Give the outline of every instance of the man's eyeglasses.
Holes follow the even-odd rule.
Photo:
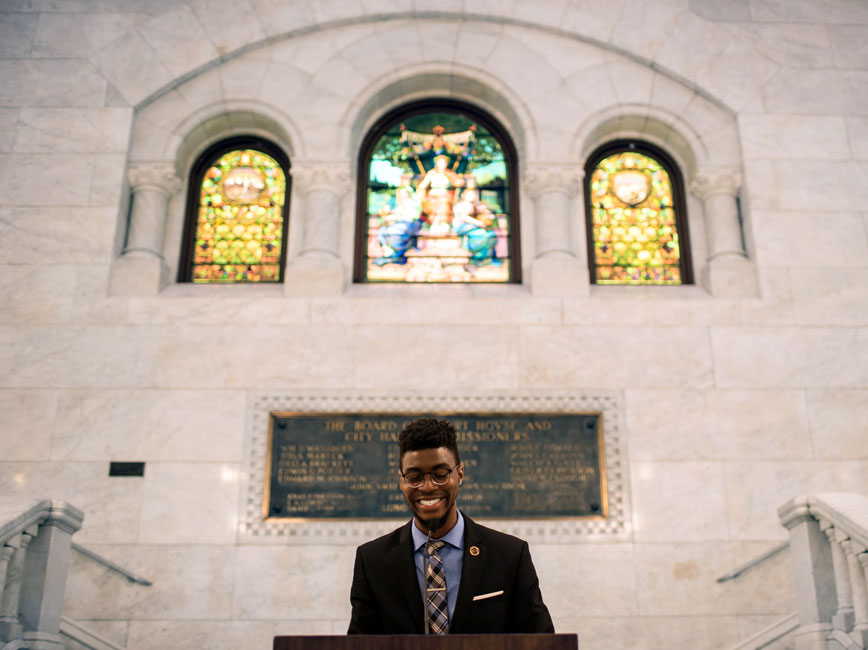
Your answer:
[[[425,476],[430,476],[433,484],[441,486],[447,483],[452,472],[456,470],[460,465],[460,463],[449,469],[441,468],[428,472],[421,472],[413,470],[406,473],[400,472],[402,477],[409,487],[414,488],[419,488],[425,483]]]

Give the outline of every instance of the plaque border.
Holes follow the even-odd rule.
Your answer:
[[[539,543],[559,543],[627,541],[630,537],[630,502],[625,476],[628,466],[623,428],[624,397],[622,392],[601,390],[559,391],[511,391],[460,393],[357,391],[274,391],[249,392],[240,495],[238,537],[243,543],[332,544],[357,544],[387,533],[406,522],[410,517],[377,519],[263,518],[272,412],[325,415],[339,413],[503,413],[602,414],[601,437],[602,486],[609,517],[577,517],[504,519],[484,518],[485,525]]]

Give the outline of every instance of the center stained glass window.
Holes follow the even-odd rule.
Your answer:
[[[510,161],[502,141],[481,121],[459,110],[432,110],[398,117],[376,132],[362,169],[368,174],[359,243],[364,253],[357,269],[358,280],[372,282],[427,283],[515,282],[512,276],[510,186]]]
[[[190,262],[190,281],[197,283],[264,283],[281,281],[281,267],[284,244],[284,207],[286,195],[286,175],[281,165],[273,156],[254,148],[238,148],[222,152],[204,168],[199,186],[193,247]]]
[[[688,282],[682,256],[683,243],[676,212],[675,193],[671,173],[653,156],[630,149],[605,155],[594,167],[589,182],[589,202],[592,231],[592,260],[593,282],[600,284],[675,285]]]

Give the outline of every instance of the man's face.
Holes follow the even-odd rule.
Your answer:
[[[422,524],[421,528],[428,528],[423,524],[432,519],[440,519],[444,522],[438,528],[450,529],[457,519],[456,504],[460,483],[464,477],[463,466],[450,473],[445,485],[435,485],[429,474],[425,474],[423,484],[419,487],[410,487],[404,479],[399,480],[406,501],[418,522]],[[444,447],[405,452],[401,460],[401,470],[406,474],[412,472],[429,473],[440,469],[449,471],[457,464],[455,456],[452,451]]]

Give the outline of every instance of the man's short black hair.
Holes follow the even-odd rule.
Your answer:
[[[448,421],[429,418],[420,418],[406,424],[400,433],[398,438],[400,451],[399,460],[403,458],[406,452],[444,447],[452,451],[456,459],[456,463],[460,463],[456,434],[454,427]]]

